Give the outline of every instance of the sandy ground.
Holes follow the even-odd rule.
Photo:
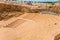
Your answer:
[[[54,40],[55,35],[59,34],[60,32],[60,18],[59,20],[60,16],[48,14],[44,14],[30,13],[26,13],[18,17],[13,17],[6,21],[0,21],[0,28],[1,26],[0,31],[0,40]]]

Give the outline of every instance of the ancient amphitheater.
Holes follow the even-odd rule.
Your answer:
[[[0,5],[0,40],[60,40],[60,5],[55,5],[57,4],[52,5],[52,4],[44,6],[45,5],[41,6],[43,5],[36,5],[38,6],[34,5],[29,5],[26,3],[21,3],[23,4],[19,3],[14,3],[16,2],[12,3],[10,3],[3,1],[5,2],[1,2]]]

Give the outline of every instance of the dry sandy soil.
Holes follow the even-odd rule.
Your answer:
[[[47,14],[41,14],[31,13],[33,14],[29,13],[30,14],[26,13],[24,14],[23,15],[18,17],[14,17],[6,21],[1,21],[0,24],[1,28],[0,29],[0,40],[54,40],[54,37],[58,34],[60,33],[60,18],[59,20],[60,16]]]
[[[28,8],[23,6],[18,6],[18,5],[6,5],[6,4],[2,4],[0,5],[1,8],[0,8],[0,11],[2,11],[2,12],[0,12],[0,19],[1,21],[0,21],[0,40],[54,40],[55,36],[60,33],[60,15],[58,16],[58,15],[52,15],[52,14],[39,14],[40,11],[44,10],[44,11],[50,11],[52,9],[52,11],[58,12],[57,13],[60,13],[60,11],[57,11],[57,8],[58,8],[58,10],[60,10],[59,8],[60,8],[60,6],[53,6],[51,7],[51,6],[47,7],[47,10],[46,7],[43,9],[43,8],[40,8],[40,6],[38,8],[35,8],[35,9],[31,9],[29,7]],[[55,7],[55,9],[54,8]],[[48,9],[50,9],[48,10]],[[1,6],[2,6],[2,7]],[[59,8],[58,7],[59,7]],[[39,8],[39,9],[38,8]],[[53,10],[54,9],[54,10]],[[9,19],[8,18],[9,18]],[[6,19],[6,20],[5,19]],[[7,19],[8,19],[8,20]],[[57,40],[57,39],[56,40]]]

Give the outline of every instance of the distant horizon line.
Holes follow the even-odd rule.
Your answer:
[[[28,1],[35,2],[59,2],[57,1],[41,1],[37,0],[39,1],[35,0],[15,0],[19,2],[19,1],[23,1],[30,2]]]
[[[60,2],[58,1],[38,1],[34,0],[36,1],[30,0],[15,0],[11,2],[17,1],[15,2],[45,2],[43,3],[48,2]]]

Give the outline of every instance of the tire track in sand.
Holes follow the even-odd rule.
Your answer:
[[[27,20],[18,19],[13,22],[3,27],[9,27],[12,28],[10,27],[14,28],[21,24],[25,22]]]

